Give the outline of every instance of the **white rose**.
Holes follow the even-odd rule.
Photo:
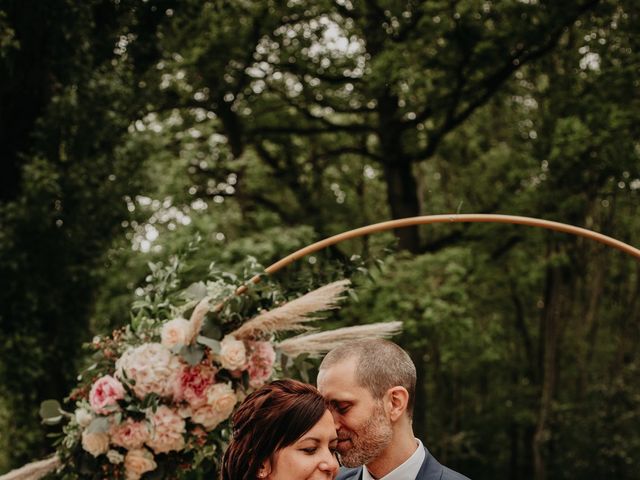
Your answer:
[[[247,363],[246,348],[244,342],[235,339],[235,337],[229,335],[224,337],[220,345],[220,350],[219,357],[222,367],[228,370],[235,370],[247,368]]]
[[[96,457],[107,452],[109,448],[109,437],[107,433],[103,432],[90,432],[84,431],[82,434],[82,445],[83,449],[95,457]]]
[[[144,473],[157,469],[157,465],[154,459],[153,454],[146,449],[142,448],[128,451],[124,461],[126,477],[126,480],[139,480]]]
[[[119,464],[123,462],[124,460],[124,455],[122,455],[119,451],[113,449],[108,451],[106,455],[110,463],[115,464]]]
[[[164,324],[161,331],[161,342],[165,347],[170,348],[191,343],[191,324],[186,320],[182,318],[176,318]]]
[[[220,413],[216,411],[214,407],[210,405],[206,405],[199,408],[192,414],[191,421],[195,423],[199,424],[203,426],[205,430],[210,431],[217,427],[220,423],[226,419]]]
[[[212,430],[231,415],[237,402],[237,396],[231,387],[227,384],[213,384],[207,391],[207,404],[193,412],[191,419],[193,422],[201,425],[208,431]]]
[[[91,412],[84,408],[79,408],[75,410],[75,418],[79,426],[86,429],[93,419],[93,416]]]
[[[226,419],[230,416],[233,411],[233,409],[237,402],[237,397],[231,386],[225,383],[211,385],[207,391],[207,403],[211,406]]]

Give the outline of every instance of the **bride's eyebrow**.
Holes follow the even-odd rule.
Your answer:
[[[314,437],[303,437],[299,439],[299,442],[308,441],[313,441],[319,443],[321,443],[321,439]]]

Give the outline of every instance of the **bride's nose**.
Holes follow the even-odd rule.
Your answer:
[[[330,473],[332,475],[336,474],[339,468],[339,465],[336,457],[333,453],[329,451],[325,453],[325,458],[323,458],[319,465],[319,469],[324,472]]]

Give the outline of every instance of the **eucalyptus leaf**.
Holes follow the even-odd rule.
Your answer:
[[[202,345],[204,345],[208,347],[212,350],[213,353],[218,354],[220,353],[221,349],[221,345],[220,341],[200,335],[200,336],[197,337],[197,342]]]
[[[207,288],[204,282],[201,281],[191,284],[183,293],[186,298],[191,299],[198,301],[204,298],[207,294]]]
[[[202,359],[204,355],[204,348],[201,346],[196,344],[183,347],[180,352],[180,355],[188,364],[193,366],[198,364]]]
[[[109,419],[106,417],[96,417],[90,423],[86,430],[89,433],[98,433],[107,432],[109,429]]]
[[[63,417],[64,416],[60,415],[56,417],[50,417],[42,420],[42,423],[46,425],[54,425],[59,424]]]
[[[41,418],[45,421],[52,421],[52,419],[61,417],[61,413],[62,411],[60,403],[56,400],[50,399],[42,402],[40,406],[39,413]]]
[[[204,326],[201,331],[202,331],[203,335],[209,338],[216,340],[220,340],[222,337],[222,332],[219,326],[209,320],[205,320]]]

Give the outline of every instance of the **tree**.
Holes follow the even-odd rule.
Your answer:
[[[89,335],[89,317],[104,255],[128,214],[123,196],[141,189],[139,170],[143,156],[126,152],[125,137],[144,100],[140,95],[139,72],[147,69],[149,49],[127,48],[127,39],[136,37],[142,48],[155,31],[156,5],[133,6],[116,2],[78,2],[60,1],[34,5],[18,2],[4,2],[0,17],[7,28],[2,47],[0,140],[2,161],[0,276],[3,280],[1,297],[0,328],[2,332],[0,374],[3,396],[7,398],[8,420],[7,435],[14,439],[9,455],[12,462],[20,463],[42,454],[49,448],[42,427],[37,424],[37,406],[44,397],[64,398],[74,380],[81,344]]]

